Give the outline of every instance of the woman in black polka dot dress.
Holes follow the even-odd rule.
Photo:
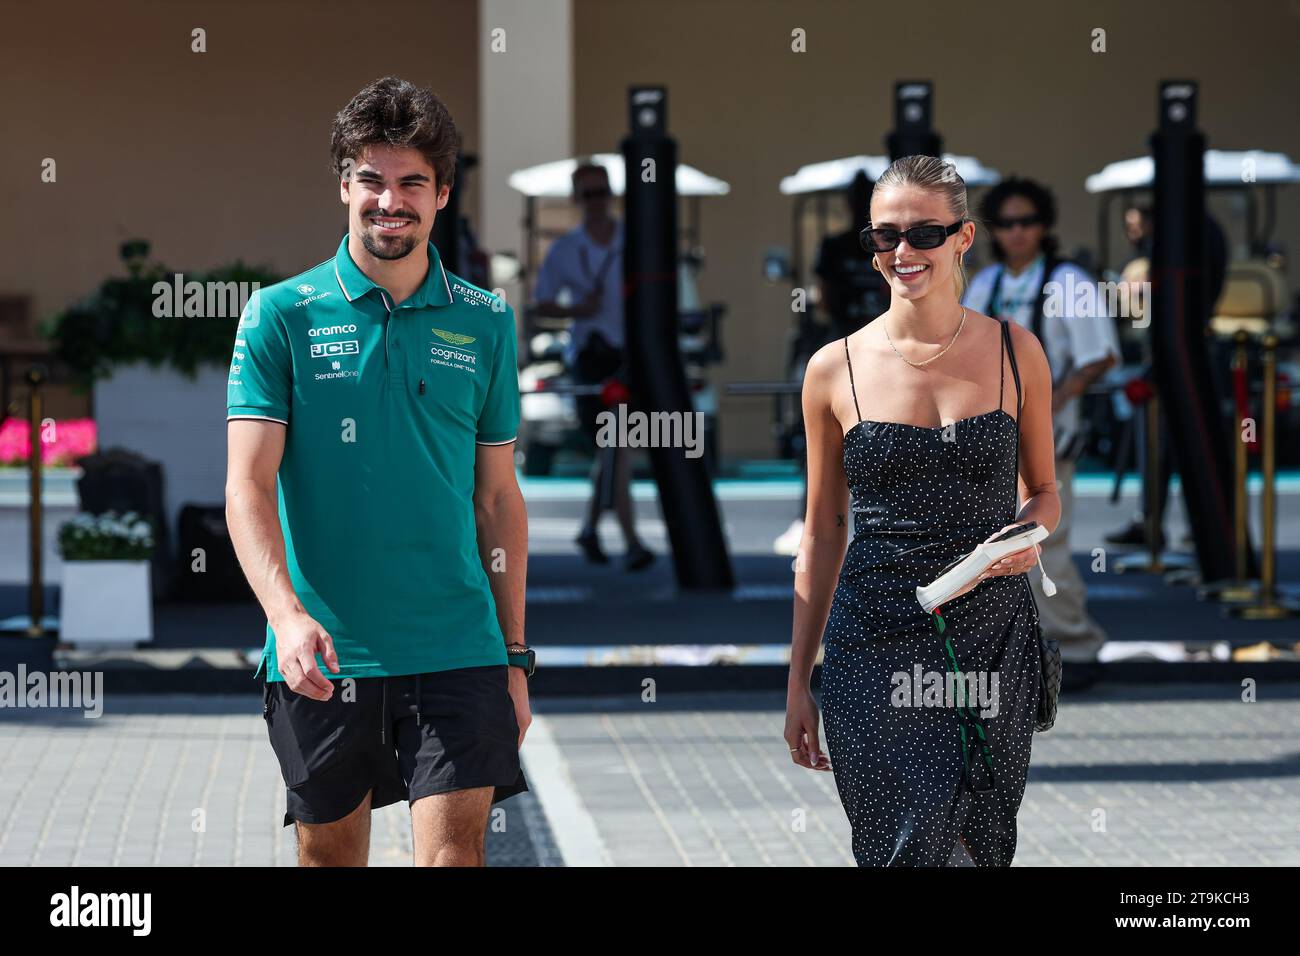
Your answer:
[[[1051,531],[1059,518],[1051,432],[1051,383],[1044,352],[1030,331],[961,308],[962,255],[975,238],[963,182],[951,166],[928,156],[897,160],[876,183],[865,242],[891,286],[891,306],[878,320],[820,350],[809,363],[802,396],[809,455],[809,493],[804,535],[796,565],[794,626],[785,736],[795,764],[832,773],[852,830],[852,851],[859,865],[1009,865],[1016,849],[1016,817],[1026,783],[1040,676],[1034,603],[1024,572],[1036,562],[1034,547],[1008,556],[941,608],[942,622],[923,611],[914,592],[980,543],[1014,525],[1034,520]],[[821,751],[810,673],[823,636],[822,705],[829,755]],[[964,708],[945,693],[953,669],[973,682],[978,694]],[[848,542],[850,502],[855,535]]]

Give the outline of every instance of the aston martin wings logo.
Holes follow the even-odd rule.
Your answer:
[[[468,344],[475,341],[475,337],[457,333],[442,330],[432,327],[431,331],[440,338],[450,344],[459,346]]]

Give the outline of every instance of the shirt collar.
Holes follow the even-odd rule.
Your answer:
[[[429,269],[424,281],[411,297],[402,303],[403,307],[447,306],[453,303],[450,286],[437,249],[432,242],[428,242]],[[353,261],[348,250],[348,235],[343,235],[335,259],[335,274],[342,293],[350,303],[378,288],[386,304],[391,303],[391,296],[364,273]]]
[[[581,224],[577,227],[586,243],[597,249],[621,249],[623,238],[623,220],[615,218],[615,226],[610,242],[607,246],[603,246],[595,242],[591,235],[586,229],[585,224]]]

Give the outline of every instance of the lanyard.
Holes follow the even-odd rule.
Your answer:
[[[936,607],[932,615],[932,620],[937,633],[944,641],[945,656],[950,669],[955,676],[954,683],[961,699],[957,703],[960,738],[962,750],[962,773],[970,790],[975,793],[988,793],[996,790],[992,754],[985,728],[965,697],[965,685],[958,667],[950,635],[945,636],[946,623],[941,613],[942,607]],[[986,767],[989,782],[987,787],[981,788],[976,786],[971,775],[971,745],[973,736],[978,739],[976,751],[982,758]]]

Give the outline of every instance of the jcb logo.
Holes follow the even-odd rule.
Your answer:
[[[357,340],[341,341],[318,343],[312,343],[310,347],[311,357],[315,358],[359,354],[359,344]]]

